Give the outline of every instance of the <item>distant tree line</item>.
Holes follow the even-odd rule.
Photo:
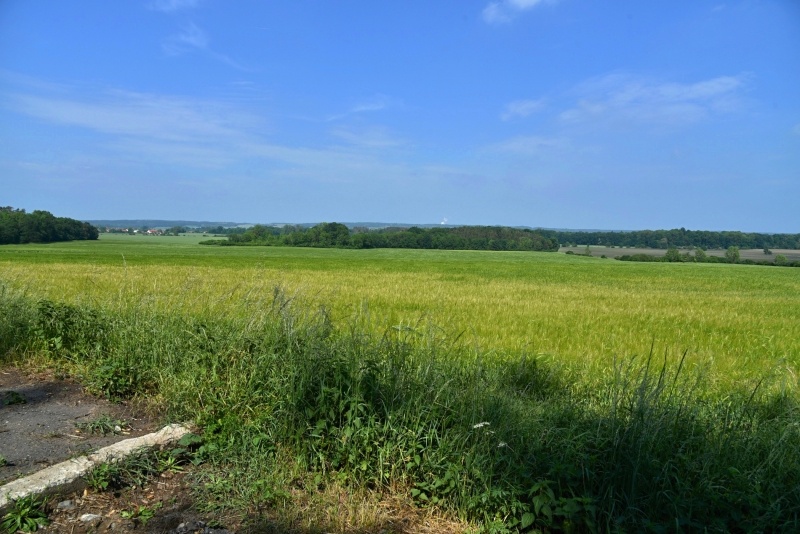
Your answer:
[[[204,244],[228,245],[262,245],[351,248],[356,249],[387,248],[464,250],[542,251],[557,251],[559,247],[558,241],[533,230],[502,227],[469,226],[421,228],[417,227],[371,230],[364,228],[349,229],[346,225],[339,223],[324,223],[308,228],[294,226],[272,227],[257,225],[240,234],[228,235],[227,241],[217,240],[205,241]]]
[[[563,245],[595,245],[644,248],[667,249],[671,247],[680,248],[727,249],[732,246],[742,249],[771,248],[800,249],[800,234],[775,234],[745,233],[737,231],[694,231],[682,228],[669,230],[614,231],[571,231],[541,230],[542,235],[555,239]]]
[[[741,259],[739,247],[731,246],[727,248],[724,257],[720,257],[706,254],[704,250],[700,248],[695,249],[693,255],[691,251],[682,253],[681,251],[674,247],[669,248],[664,256],[660,256],[645,254],[622,255],[615,259],[622,261],[649,262],[718,263],[735,263],[753,265],[783,266],[792,267],[800,267],[800,261],[789,261],[786,256],[779,254],[775,256],[774,261],[764,260]]]
[[[241,234],[247,231],[247,228],[239,226],[233,227],[224,227],[220,225],[215,226],[206,226],[200,227],[195,230],[194,231],[201,233],[205,233],[221,235]],[[185,228],[184,232],[193,231],[193,228]]]
[[[53,242],[79,240],[94,240],[99,238],[99,230],[88,223],[64,217],[57,217],[46,211],[36,210],[28,214],[22,209],[15,209],[11,207],[0,207],[0,244],[48,243]]]

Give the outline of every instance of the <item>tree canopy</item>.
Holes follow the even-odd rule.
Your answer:
[[[79,240],[91,240],[98,239],[99,231],[92,224],[64,217],[57,217],[46,211],[36,210],[27,214],[25,210],[8,207],[0,207],[0,244],[48,243],[53,242]]]
[[[358,249],[389,248],[463,250],[549,251],[557,251],[559,247],[558,241],[533,230],[494,226],[472,226],[421,228],[417,227],[370,230],[360,228],[351,230],[342,223],[321,223],[310,228],[292,226],[280,227],[254,226],[242,234],[228,236],[228,241],[209,241],[204,243],[222,245],[269,245],[353,248]]]
[[[668,230],[619,231],[574,231],[542,230],[543,235],[556,239],[562,244],[617,246],[643,248],[668,249],[672,247],[680,248],[727,249],[732,246],[741,249],[774,248],[783,249],[800,249],[800,234],[775,234],[747,233],[736,231],[694,231],[681,228]]]

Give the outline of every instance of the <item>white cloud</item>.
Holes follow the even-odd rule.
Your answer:
[[[500,24],[507,23],[522,12],[528,10],[545,3],[555,3],[560,0],[497,0],[489,3],[482,11],[482,17],[485,22],[489,24]]]
[[[508,103],[501,117],[505,121],[507,121],[518,117],[522,118],[530,115],[543,109],[545,103],[543,98],[536,100],[519,100]]]
[[[744,74],[736,76],[723,76],[691,83],[663,82],[632,75],[615,73],[590,80],[579,85],[575,90],[579,99],[574,106],[561,113],[560,118],[564,123],[583,123],[591,121],[609,121],[615,123],[645,123],[678,125],[696,122],[716,114],[734,112],[742,107],[742,95],[749,77]]]
[[[186,9],[191,9],[197,7],[201,0],[153,0],[146,6],[150,9],[167,13],[170,13]]]

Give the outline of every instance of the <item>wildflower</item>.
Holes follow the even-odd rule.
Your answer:
[[[486,421],[478,423],[474,425],[473,424],[473,429],[479,429],[484,427],[490,425],[490,422]]]
[[[503,448],[508,447],[508,444],[505,442],[502,441],[498,443],[497,447],[499,448]]]

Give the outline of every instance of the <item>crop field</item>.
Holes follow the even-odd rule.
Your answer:
[[[87,302],[118,306],[136,302],[173,312],[218,315],[255,314],[277,285],[313,304],[328,306],[335,319],[368,315],[372,328],[435,326],[442,334],[488,350],[544,355],[582,366],[590,361],[605,367],[614,357],[645,356],[651,349],[677,359],[685,352],[692,364],[711,367],[722,377],[732,380],[783,371],[792,379],[800,366],[800,277],[795,269],[699,264],[635,264],[549,253],[483,252],[469,251],[349,250],[254,247],[208,247],[197,245],[198,237],[156,237],[103,235],[99,241],[0,248],[0,278],[32,293],[60,301]]]
[[[252,517],[256,510],[289,532],[379,532],[363,508],[341,509],[341,494],[390,496],[444,514],[464,527],[486,532],[575,532],[675,530],[796,532],[800,527],[800,411],[797,379],[800,365],[800,269],[743,265],[678,263],[637,263],[557,253],[408,250],[356,250],[265,247],[210,247],[197,244],[202,237],[101,236],[98,241],[0,247],[0,353],[7,364],[31,361],[79,378],[89,390],[113,399],[143,398],[171,421],[193,420],[203,429],[203,463],[196,476],[198,506],[209,513]],[[360,517],[355,523],[332,523],[323,510],[336,517]]]

